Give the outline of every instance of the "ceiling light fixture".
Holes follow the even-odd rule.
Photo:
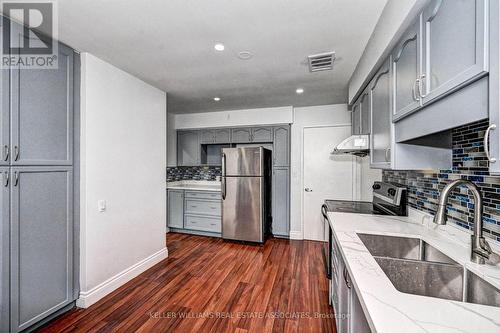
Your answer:
[[[225,47],[224,44],[220,43],[216,43],[214,46],[214,49],[217,51],[224,51]]]
[[[242,60],[248,60],[252,58],[253,56],[253,54],[249,51],[242,51],[238,53],[238,58],[240,58]]]
[[[219,97],[215,97],[213,98],[215,102],[216,100],[217,102],[221,100]]]
[[[297,94],[301,94],[305,91],[304,90],[303,88],[300,88],[296,89],[296,91]]]

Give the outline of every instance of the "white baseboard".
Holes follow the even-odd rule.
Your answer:
[[[161,250],[144,259],[119,273],[88,291],[81,291],[79,297],[76,301],[77,307],[83,308],[87,308],[132,279],[158,263],[168,257],[168,250],[166,247]]]
[[[290,239],[297,240],[303,240],[303,236],[302,232],[298,231],[290,231],[289,234]]]

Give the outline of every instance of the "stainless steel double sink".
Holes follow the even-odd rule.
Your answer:
[[[406,293],[485,305],[500,307],[500,290],[465,268],[443,253],[422,240],[417,238],[402,237],[357,233],[359,237],[397,290]]]

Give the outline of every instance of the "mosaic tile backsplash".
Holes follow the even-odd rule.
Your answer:
[[[408,188],[408,204],[416,209],[434,214],[436,209],[440,192],[449,181],[462,178],[475,182],[481,189],[484,201],[484,213],[483,217],[484,235],[500,242],[500,176],[491,176],[488,171],[488,162],[484,152],[483,141],[485,131],[489,124],[488,119],[457,128],[452,131],[453,145],[453,164],[451,170],[417,171],[397,171],[383,170],[383,180],[404,185]],[[462,187],[455,190],[450,197],[448,204],[448,221],[470,230],[474,227],[473,216],[474,202],[471,193]]]
[[[217,176],[221,175],[221,167],[205,166],[194,166],[192,167],[167,167],[167,182],[175,181],[188,180],[204,180],[215,181]]]

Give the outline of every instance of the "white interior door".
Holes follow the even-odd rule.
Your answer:
[[[355,158],[351,155],[331,155],[330,153],[335,146],[351,134],[351,126],[333,126],[331,127],[305,128],[304,131],[303,154],[304,159],[303,176],[303,227],[305,239],[326,241],[328,229],[323,220],[321,213],[321,207],[325,199],[348,200],[354,200],[356,163]]]

